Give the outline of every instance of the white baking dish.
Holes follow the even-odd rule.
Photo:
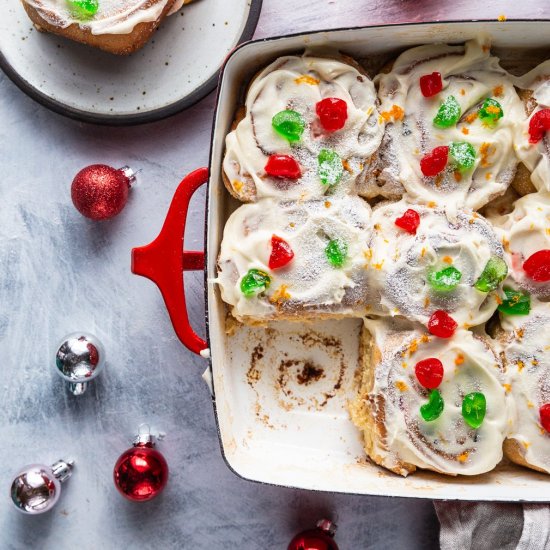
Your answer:
[[[345,402],[353,396],[353,379],[357,366],[360,320],[326,321],[307,326],[289,323],[272,324],[269,329],[240,327],[230,336],[226,334],[226,311],[215,285],[216,261],[225,221],[236,204],[225,190],[221,176],[224,141],[245,86],[255,72],[278,56],[302,51],[306,48],[335,48],[370,64],[389,59],[405,47],[432,42],[462,42],[483,33],[489,35],[498,55],[534,62],[541,54],[550,57],[550,21],[472,22],[427,23],[325,31],[250,42],[237,48],[228,58],[222,70],[212,137],[206,220],[206,263],[202,253],[181,251],[188,203],[193,191],[208,179],[207,168],[194,172],[183,181],[175,196],[162,232],[153,244],[133,251],[133,271],[154,280],[161,290],[178,336],[193,351],[209,357],[218,425],[223,453],[229,467],[241,477],[266,483],[311,489],[361,494],[446,499],[517,501],[549,501],[548,476],[505,463],[491,473],[481,476],[452,478],[425,472],[417,473],[405,479],[385,471],[365,460],[358,433],[348,418]],[[196,336],[188,324],[182,280],[182,270],[203,268],[205,263],[208,344]]]

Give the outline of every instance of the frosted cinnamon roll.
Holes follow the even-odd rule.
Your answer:
[[[451,316],[455,324],[465,327],[481,324],[491,316],[500,302],[498,294],[502,283],[507,273],[507,267],[503,257],[504,251],[499,239],[488,222],[480,215],[471,211],[460,211],[452,216],[439,208],[412,204],[402,200],[395,203],[386,203],[374,209],[372,219],[373,231],[364,265],[368,271],[371,290],[379,299],[372,302],[380,304],[371,312],[384,315],[401,316],[427,324],[436,312],[442,311]]]
[[[550,299],[550,193],[542,192],[527,195],[515,201],[513,210],[510,214],[493,218],[491,220],[501,238],[505,251],[506,258],[510,269],[508,282],[513,286],[522,289],[525,296],[533,295],[543,300]]]
[[[232,315],[242,321],[254,322],[276,319],[298,320],[334,316],[361,316],[366,308],[367,290],[367,274],[363,267],[363,260],[370,233],[370,206],[358,197],[346,197],[339,199],[321,199],[303,202],[277,202],[274,198],[240,206],[230,217],[225,228],[218,261],[218,275],[216,281],[220,289],[222,299],[231,306]]]
[[[502,445],[507,432],[510,415],[504,384],[503,366],[499,357],[492,349],[486,339],[473,335],[470,331],[460,330],[449,340],[437,338],[395,319],[383,319],[378,321],[366,320],[363,356],[363,377],[359,394],[350,409],[352,420],[362,430],[365,449],[369,457],[376,463],[404,477],[419,467],[450,475],[476,475],[492,470],[502,459]]]
[[[163,19],[178,6],[181,8],[182,0],[130,0],[22,0],[24,8],[38,30],[53,33],[115,54],[126,55],[142,47],[147,41]]]
[[[524,117],[522,104],[507,73],[499,66],[498,59],[490,55],[489,46],[484,42],[472,40],[462,45],[427,45],[414,48],[403,53],[396,59],[390,72],[376,76],[379,90],[381,116],[386,122],[386,131],[376,161],[367,166],[359,192],[368,197],[379,194],[393,198],[400,197],[405,190],[411,200],[477,209],[504,192],[514,177],[517,163],[513,148],[513,132],[516,125]]]
[[[224,182],[230,193],[243,202],[253,202],[265,196],[286,200],[318,198],[326,194],[341,194],[352,188],[359,173],[378,147],[382,138],[384,124],[379,118],[375,89],[370,79],[358,69],[355,61],[345,57],[338,59],[305,56],[288,56],[277,59],[255,77],[247,93],[245,107],[238,117],[235,128],[226,136],[226,151],[223,163]]]
[[[548,131],[550,127],[550,60],[544,62],[522,77],[516,79],[516,86],[520,89],[519,93],[524,103],[526,118],[516,127],[515,136],[516,154],[531,173],[530,178],[532,183],[537,190],[550,191],[550,135]],[[527,186],[523,181],[522,190]]]
[[[547,336],[550,330],[550,304],[537,302],[533,304],[529,315],[503,314],[501,318],[502,327],[507,331],[503,339],[503,349],[509,381],[508,389],[514,401],[515,409],[513,430],[504,446],[504,451],[507,457],[514,462],[536,470],[550,473],[550,345]]]

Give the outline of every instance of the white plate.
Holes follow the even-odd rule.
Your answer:
[[[134,124],[153,121],[177,113],[201,99],[215,88],[219,69],[227,55],[236,45],[252,36],[260,14],[261,0],[197,0],[166,19],[152,38],[141,50],[129,56],[117,56],[49,34],[36,32],[19,1],[9,0],[9,6],[2,5],[0,23],[0,66],[16,85],[31,97],[54,111],[79,120],[115,125]]]

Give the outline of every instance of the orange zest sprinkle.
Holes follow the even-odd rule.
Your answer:
[[[369,260],[372,259],[373,253],[372,249],[371,248],[367,248],[369,249],[363,251],[364,257]]]
[[[501,305],[503,302],[502,298],[496,294],[493,296],[495,296],[495,300],[498,305]]]
[[[457,170],[456,169],[453,173],[454,178],[457,183],[459,183],[462,179],[462,174]]]
[[[528,401],[527,404],[528,408],[534,408],[534,404],[530,401]]]
[[[524,334],[524,329],[522,328],[516,330],[516,336],[518,339],[522,339]]]
[[[505,15],[504,14],[500,14],[497,19],[498,19],[499,22],[505,22],[507,19]]]
[[[518,370],[518,372],[520,372],[524,369],[525,365],[523,361],[519,360],[518,360],[516,364],[517,364]]]
[[[498,107],[494,105],[488,105],[485,110],[490,114],[499,115],[501,111],[502,110]]]
[[[428,308],[431,302],[430,303],[430,298],[428,297],[426,297],[424,301],[424,307],[425,309]]]
[[[421,257],[424,257],[425,256],[427,249],[426,251],[426,247],[423,247],[421,250]]]
[[[428,207],[431,208],[435,208],[437,205],[437,203],[433,201],[429,201],[427,204]]]
[[[511,384],[505,383],[504,382],[503,386],[506,392],[507,393],[511,392],[512,388]]]
[[[458,456],[458,461],[462,463],[464,463],[467,461],[469,454],[467,451]]]
[[[453,258],[449,256],[444,256],[442,259],[443,262],[448,264],[452,264],[453,262]]]
[[[402,363],[403,370],[404,369],[406,369],[408,365],[404,360]]]
[[[384,260],[382,260],[382,261],[378,263],[374,263],[373,266],[375,269],[380,270],[382,269],[384,262]]]
[[[528,449],[531,444],[530,442],[523,441],[522,443],[525,448]]]
[[[408,390],[408,387],[406,383],[402,381],[397,381],[395,384],[396,387],[399,391],[404,392]]]
[[[302,76],[295,78],[294,81],[297,84],[301,84],[318,85],[320,82],[320,80],[309,75],[302,75]]]
[[[385,111],[381,112],[381,117],[387,122],[392,121],[390,120],[396,121],[404,119],[404,109],[394,103],[389,111]]]
[[[464,88],[463,88],[461,89],[460,90],[460,95],[464,96],[465,94],[466,93]]]
[[[477,119],[478,115],[478,113],[476,112],[472,112],[474,113],[471,113],[465,117],[465,121],[469,124],[471,124]]]
[[[531,362],[531,363],[533,366],[537,366],[539,364],[538,360],[534,359]]]
[[[503,95],[503,85],[498,85],[493,88],[493,95],[497,97],[502,97]]]
[[[464,126],[461,130],[463,134],[468,135],[469,133],[469,129],[465,127]]]
[[[491,178],[492,180],[492,173],[488,172],[485,175],[486,180],[488,180],[488,182]]]
[[[377,224],[373,224],[375,225],[373,226],[375,230],[379,231],[381,228],[380,224],[379,223],[375,223]]]
[[[343,161],[342,159],[342,165],[345,170],[351,174],[353,174],[353,171],[351,167],[350,166],[348,161],[344,159]]]
[[[491,165],[491,163],[488,158],[493,155],[496,151],[496,147],[492,144],[487,142],[483,142],[480,147],[479,151],[481,158],[481,167],[487,167]]]
[[[331,206],[331,202],[327,200],[327,201],[324,202],[325,209],[326,208],[330,208]]]
[[[232,183],[233,188],[238,192],[240,192],[244,185],[245,184],[241,181],[237,180],[233,180]]]
[[[427,334],[423,334],[420,338],[420,342],[423,343],[428,343],[430,340],[429,336]]]
[[[279,304],[291,298],[291,296],[288,292],[288,288],[286,284],[282,284],[273,294],[269,299],[270,303]]]
[[[457,354],[454,361],[455,365],[457,365],[458,366],[463,364],[464,362],[464,356],[461,354]]]

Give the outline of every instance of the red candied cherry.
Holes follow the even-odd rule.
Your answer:
[[[550,129],[550,109],[546,108],[536,112],[532,117],[529,123],[529,143],[536,144],[543,138],[545,133]]]
[[[289,243],[283,239],[273,234],[271,241],[272,249],[268,264],[268,267],[273,270],[283,267],[289,263],[294,258],[294,253]]]
[[[432,177],[437,175],[443,171],[447,165],[449,152],[449,146],[440,146],[435,148],[424,156],[420,161],[420,166],[423,176]]]
[[[396,218],[395,225],[406,231],[411,234],[415,235],[418,228],[420,224],[420,216],[416,211],[412,209],[408,209],[401,217]]]
[[[422,93],[424,97],[431,97],[439,93],[443,88],[442,80],[440,72],[434,72],[427,75],[420,76],[420,88]]]
[[[440,338],[450,338],[454,333],[458,325],[454,319],[443,310],[436,310],[429,319],[427,327],[430,333]]]
[[[537,282],[545,282],[550,281],[550,250],[539,250],[530,256],[523,264],[523,268],[528,277]]]
[[[316,112],[320,120],[321,126],[327,131],[331,132],[339,130],[343,128],[347,119],[347,103],[343,100],[338,98],[328,97],[316,103]]]
[[[440,385],[443,378],[444,370],[442,362],[436,358],[428,358],[418,362],[415,367],[415,373],[419,382],[424,388],[431,389],[435,389]]]
[[[539,410],[541,424],[544,429],[548,432],[550,432],[550,403],[549,403],[542,405]]]
[[[268,175],[276,177],[292,179],[298,179],[301,175],[300,167],[296,160],[291,155],[270,155],[264,169]]]

